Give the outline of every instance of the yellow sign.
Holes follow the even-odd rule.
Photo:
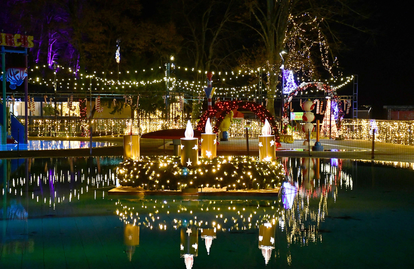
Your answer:
[[[17,34],[14,34],[0,33],[0,46],[4,46],[19,47],[31,48],[35,46],[34,45],[33,41],[34,37],[33,36]]]
[[[291,112],[290,115],[290,119],[293,120],[302,120],[303,114],[303,112]]]

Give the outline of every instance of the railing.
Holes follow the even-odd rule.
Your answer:
[[[379,120],[357,119],[354,120],[348,119],[342,121],[341,126],[341,131],[343,139],[349,139],[372,140],[372,130],[376,125],[377,129],[375,133],[375,141],[395,144],[410,145],[414,145],[414,137],[413,133],[414,129],[414,121],[388,120]]]
[[[341,137],[345,139],[372,140],[372,125],[377,126],[377,130],[375,134],[375,140],[379,142],[408,145],[414,145],[414,121],[379,120],[375,120],[359,119],[346,119],[342,121],[340,131]],[[78,118],[60,118],[56,121],[52,116],[51,118],[34,118],[30,119],[29,130],[29,135],[38,137],[47,136],[70,137],[79,137],[86,134],[84,131],[89,129],[89,121],[82,120]],[[92,123],[93,133],[94,136],[116,136],[123,135],[131,131],[131,119],[93,119]],[[163,118],[141,118],[135,119],[132,123],[132,129],[135,133],[139,125],[141,134],[166,129],[178,129],[186,127],[187,120],[173,120],[167,121]],[[261,129],[262,123],[257,119],[248,120],[250,122],[247,126],[247,120],[241,119],[234,119],[228,132],[230,137],[239,138],[245,137],[245,128],[249,127],[249,137],[254,138],[261,134]],[[197,123],[193,121],[193,127],[195,128]],[[216,122],[212,119],[212,126]]]

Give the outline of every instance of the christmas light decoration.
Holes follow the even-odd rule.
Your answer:
[[[205,127],[205,133],[201,133],[201,157],[203,158],[207,158],[211,159],[216,157],[217,155],[217,135],[212,132],[212,128],[210,122],[210,118],[208,118]]]
[[[150,190],[181,190],[189,187],[198,188],[202,187],[234,189],[274,189],[279,187],[284,173],[282,165],[277,162],[261,162],[257,158],[244,156],[230,157],[217,157],[213,159],[207,159],[201,158],[200,161],[189,166],[186,164],[181,164],[181,157],[177,156],[169,157],[165,156],[153,157],[143,157],[138,161],[126,160],[119,165],[117,169],[117,173],[119,180],[121,186],[141,187]]]
[[[333,109],[331,109],[331,103],[336,101],[329,99],[327,102],[326,109],[322,124],[321,132],[323,136],[331,138],[336,138],[338,134],[336,123],[336,121],[334,117]]]
[[[186,129],[184,133],[185,137],[180,139],[181,145],[181,163],[183,166],[187,166],[189,167],[193,165],[197,165],[198,161],[198,138],[194,138],[194,131],[190,121],[189,122],[188,120]]]
[[[283,75],[285,79],[285,82],[283,92],[285,94],[289,94],[298,87],[294,79],[293,72],[293,71],[285,69],[283,71]]]
[[[6,81],[8,81],[10,83],[9,88],[13,90],[16,89],[17,86],[21,86],[28,74],[27,73],[27,69],[25,68],[14,67],[10,67],[6,69]],[[0,76],[0,81],[4,80],[3,79],[3,76]]]
[[[263,106],[259,104],[251,102],[235,101],[221,101],[223,102],[218,102],[214,105],[212,109],[205,112],[200,118],[199,122],[197,126],[197,130],[203,131],[205,125],[208,118],[211,118],[215,116],[220,113],[216,120],[216,124],[214,128],[213,127],[213,132],[217,133],[220,125],[224,118],[230,111],[239,109],[242,110],[246,110],[254,112],[258,116],[260,120],[264,123],[266,119],[267,119],[277,139],[278,139],[278,129],[274,118],[267,109]]]
[[[153,68],[140,70],[130,70],[123,72],[119,72],[119,75],[125,75],[129,77],[130,74],[143,75],[157,72],[157,74],[150,74],[153,76],[159,75],[159,79],[147,80],[124,80],[116,78],[111,78],[107,76],[113,75],[113,72],[106,73],[102,72],[103,77],[99,76],[97,71],[92,71],[94,83],[93,90],[106,90],[105,87],[113,87],[115,90],[122,89],[142,87],[153,84],[164,83],[165,79],[163,73],[158,71],[163,69],[160,66],[157,68]],[[246,82],[245,78],[249,76],[257,77],[261,71],[255,69],[235,72],[230,72],[222,71],[212,72],[215,76],[219,76],[218,81],[237,81],[241,79],[245,81],[239,81],[237,86],[231,87],[215,87],[215,94],[219,96],[243,98],[247,100],[256,98],[256,86],[240,85],[240,83],[245,84]],[[57,64],[57,68],[74,77],[63,77],[56,80],[60,90],[66,90],[70,91],[77,90],[88,90],[89,84],[89,79],[86,74],[80,73],[79,70],[74,70]],[[54,79],[46,79],[42,77],[44,73],[49,71],[47,65],[33,67],[30,71],[31,75],[28,82],[32,83],[53,87]],[[207,86],[206,81],[187,81],[178,79],[174,77],[170,77],[171,82],[180,88],[193,92],[201,93],[203,88]],[[353,76],[345,77],[322,80],[326,83],[330,85],[336,90],[348,84],[353,80]],[[192,68],[186,68],[178,66],[176,69],[187,72],[201,73],[201,70],[197,71]],[[309,80],[305,83],[316,83]],[[306,81],[302,79],[302,85]],[[342,83],[337,85],[334,83]]]
[[[259,138],[259,160],[269,162],[275,160],[276,156],[275,149],[275,136],[271,134],[271,128],[269,122],[265,118],[265,123],[262,129],[262,134]]]

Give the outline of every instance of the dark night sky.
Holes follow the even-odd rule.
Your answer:
[[[374,7],[374,15],[370,21],[371,25],[376,29],[375,43],[368,35],[357,38],[356,42],[351,51],[340,58],[343,66],[345,75],[358,74],[359,80],[359,105],[373,105],[373,118],[385,118],[385,114],[384,105],[414,105],[414,88],[412,84],[413,74],[412,64],[414,59],[413,50],[413,24],[409,3],[394,5],[390,1],[385,4],[379,4]],[[338,94],[342,94],[339,90]]]

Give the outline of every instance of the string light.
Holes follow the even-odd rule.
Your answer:
[[[141,158],[139,161],[127,160],[121,163],[117,169],[117,173],[121,186],[141,187],[145,189],[154,190],[159,190],[163,189],[176,190],[183,189],[187,187],[205,187],[235,189],[277,189],[282,181],[284,173],[282,165],[276,162],[260,162],[257,158],[245,156],[233,156],[230,160],[225,157],[219,157],[212,159],[200,159],[199,164],[193,165],[189,168],[181,167],[181,158],[176,156],[164,156],[150,157],[146,156]]]

